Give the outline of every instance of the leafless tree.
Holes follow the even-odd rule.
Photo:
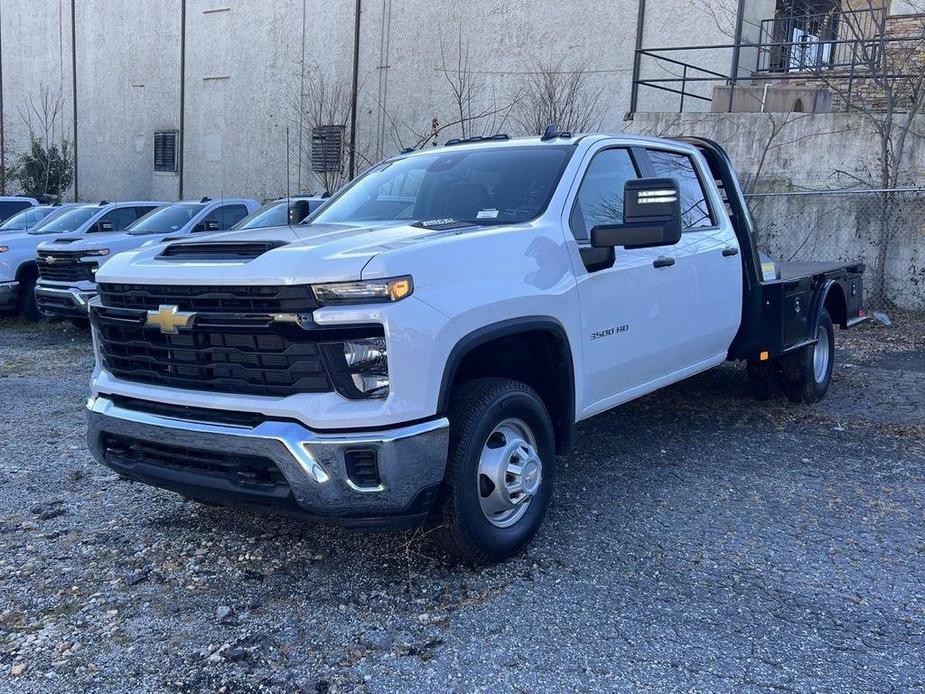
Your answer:
[[[528,67],[522,90],[519,94],[513,116],[516,123],[525,131],[532,134],[541,134],[549,124],[557,124],[561,129],[575,132],[599,129],[603,122],[605,107],[603,85],[593,84],[587,63],[580,63],[570,68],[564,56],[553,65],[535,58]]]
[[[73,177],[73,155],[70,141],[63,136],[61,122],[63,111],[63,97],[60,90],[53,90],[45,84],[40,84],[37,97],[30,96],[19,112],[29,137],[29,148],[16,160],[15,173],[24,191],[29,194],[41,194],[59,197],[69,187]]]
[[[473,72],[469,60],[469,40],[464,41],[462,27],[460,26],[454,60],[447,55],[447,46],[442,37],[440,42],[441,64],[440,70],[450,88],[460,131],[463,138],[469,137],[473,123],[474,111],[485,87],[484,83],[477,74]]]
[[[61,91],[53,91],[48,85],[40,84],[37,97],[29,96],[24,106],[19,109],[20,117],[30,136],[41,140],[49,145],[57,145],[60,134],[60,121],[63,111],[63,97]]]
[[[351,93],[349,85],[344,81],[330,78],[320,66],[314,65],[307,72],[303,93],[296,92],[292,110],[294,115],[293,120],[299,136],[295,144],[299,151],[299,160],[307,163],[306,179],[314,179],[324,192],[332,193],[346,182],[349,174]],[[366,161],[363,152],[359,146],[354,154],[359,161]]]
[[[441,64],[436,68],[449,90],[440,96],[440,105],[430,119],[421,123],[408,123],[378,104],[397,149],[420,149],[437,144],[445,135],[464,137],[481,136],[490,137],[504,131],[518,100],[517,95],[502,95],[496,84],[487,82],[481,73],[473,69],[470,59],[470,45],[460,26],[456,41],[450,45],[442,36],[440,42]]]

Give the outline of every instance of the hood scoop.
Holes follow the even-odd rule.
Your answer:
[[[73,243],[79,239],[75,238],[61,237],[63,238],[58,238],[54,239],[53,243],[60,243],[64,244]]]
[[[203,242],[177,243],[166,246],[158,258],[172,260],[234,261],[247,261],[252,260],[271,250],[286,245],[285,241],[258,241],[254,242]]]

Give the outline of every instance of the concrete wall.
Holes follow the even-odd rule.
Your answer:
[[[0,4],[3,24],[2,48],[3,60],[4,124],[6,129],[7,151],[15,153],[21,151],[28,141],[28,130],[24,121],[30,100],[39,101],[43,86],[54,95],[69,95],[71,87],[70,57],[71,53],[70,28],[70,3],[46,0],[30,3],[2,0]],[[71,138],[71,101],[64,97],[61,104],[62,110],[57,119],[59,133]]]
[[[868,264],[868,287],[877,270],[881,234],[882,198],[876,194],[861,192],[844,195],[840,191],[879,188],[879,138],[862,114],[789,114],[735,113],[727,114],[638,114],[630,127],[636,132],[659,136],[700,135],[722,143],[734,160],[742,183],[750,193],[776,193],[749,198],[763,248],[779,259],[861,260]],[[871,297],[880,302],[883,298],[906,309],[925,310],[925,141],[923,137],[911,136],[905,148],[899,187],[922,189],[893,195],[887,216],[889,229],[888,254],[884,268],[885,286],[884,297]],[[925,116],[920,116],[912,129],[925,133]]]
[[[176,128],[178,123],[179,73],[179,55],[172,47],[170,37],[179,34],[179,21],[174,0],[147,0],[143,3],[120,3],[109,0],[83,0],[77,4],[78,116],[78,172],[80,188],[85,199],[156,199],[171,200],[176,198],[176,176],[153,173],[153,135],[156,130]],[[157,40],[140,40],[152,26],[159,26]],[[66,70],[71,67],[67,55]],[[70,91],[65,94],[70,105]],[[4,22],[8,16],[4,6]]]
[[[473,107],[477,112],[507,105],[520,92],[536,60],[570,70],[583,63],[588,69],[588,89],[600,90],[603,127],[618,130],[629,107],[638,0],[572,0],[568,3],[482,0],[452,4],[407,0],[364,0],[361,26],[358,143],[362,154],[373,160],[391,153],[429,128],[433,117],[445,124],[455,119],[452,95],[442,68],[441,45],[453,67],[461,36],[469,67],[480,88]],[[297,126],[300,83],[320,70],[328,80],[349,89],[352,67],[354,2],[308,0],[187,0],[185,147],[184,196],[248,195],[260,198],[278,196],[286,191],[286,128],[290,128],[289,188],[319,189],[308,168],[306,133]],[[85,199],[142,197],[173,199],[178,194],[178,175],[153,172],[153,132],[180,128],[180,0],[113,1],[81,0],[77,5],[79,195]],[[70,1],[66,0],[0,0],[5,108],[11,149],[21,151],[26,140],[17,112],[43,81],[63,97],[61,124],[65,136],[71,137]],[[649,1],[643,43],[656,46],[727,43],[733,22],[726,6],[719,10],[700,0]],[[677,99],[663,92],[643,90],[640,109],[674,110]],[[515,120],[501,113],[472,127],[521,134]],[[704,66],[728,74],[731,53],[714,52],[696,57]],[[747,17],[766,15],[773,0],[748,0]],[[460,133],[457,127],[441,132],[441,142]]]

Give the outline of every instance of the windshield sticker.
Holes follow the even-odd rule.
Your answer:
[[[477,219],[496,219],[499,213],[497,209],[484,209],[478,211],[477,215]]]
[[[457,220],[450,218],[444,218],[440,219],[420,220],[415,224],[423,228],[430,228],[457,224]]]

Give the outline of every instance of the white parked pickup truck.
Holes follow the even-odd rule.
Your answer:
[[[52,238],[62,244],[76,238],[104,221],[108,221],[128,215],[133,219],[139,214],[143,214],[159,203],[136,202],[116,203],[103,202],[98,205],[81,203],[69,203],[57,207],[29,229],[9,232],[0,231],[0,309],[18,311],[29,320],[37,321],[43,317],[36,296],[36,287],[39,273],[36,258],[38,246]],[[42,210],[40,206],[33,206],[29,210]],[[18,215],[7,221],[15,222]]]
[[[137,248],[164,238],[197,233],[214,233],[228,230],[259,207],[259,203],[250,199],[217,199],[203,198],[197,201],[173,203],[110,203],[111,210],[75,234],[70,234],[44,242],[37,249],[38,282],[36,286],[37,303],[43,314],[69,318],[85,324],[88,316],[88,302],[96,293],[95,274],[101,265],[120,252]]]
[[[834,324],[846,328],[862,320],[862,265],[763,263],[754,245],[750,217],[726,154],[713,142],[601,135],[574,136],[551,129],[541,139],[475,138],[386,160],[346,187],[303,224],[166,244],[119,255],[101,267],[91,312],[97,362],[89,401],[89,444],[98,460],[123,475],[209,503],[263,507],[362,527],[427,522],[450,551],[470,562],[498,561],[520,551],[537,532],[552,496],[558,456],[568,455],[575,423],[731,359],[747,360],[749,381],[760,396],[779,386],[793,400],[811,402],[825,395],[832,372]]]

